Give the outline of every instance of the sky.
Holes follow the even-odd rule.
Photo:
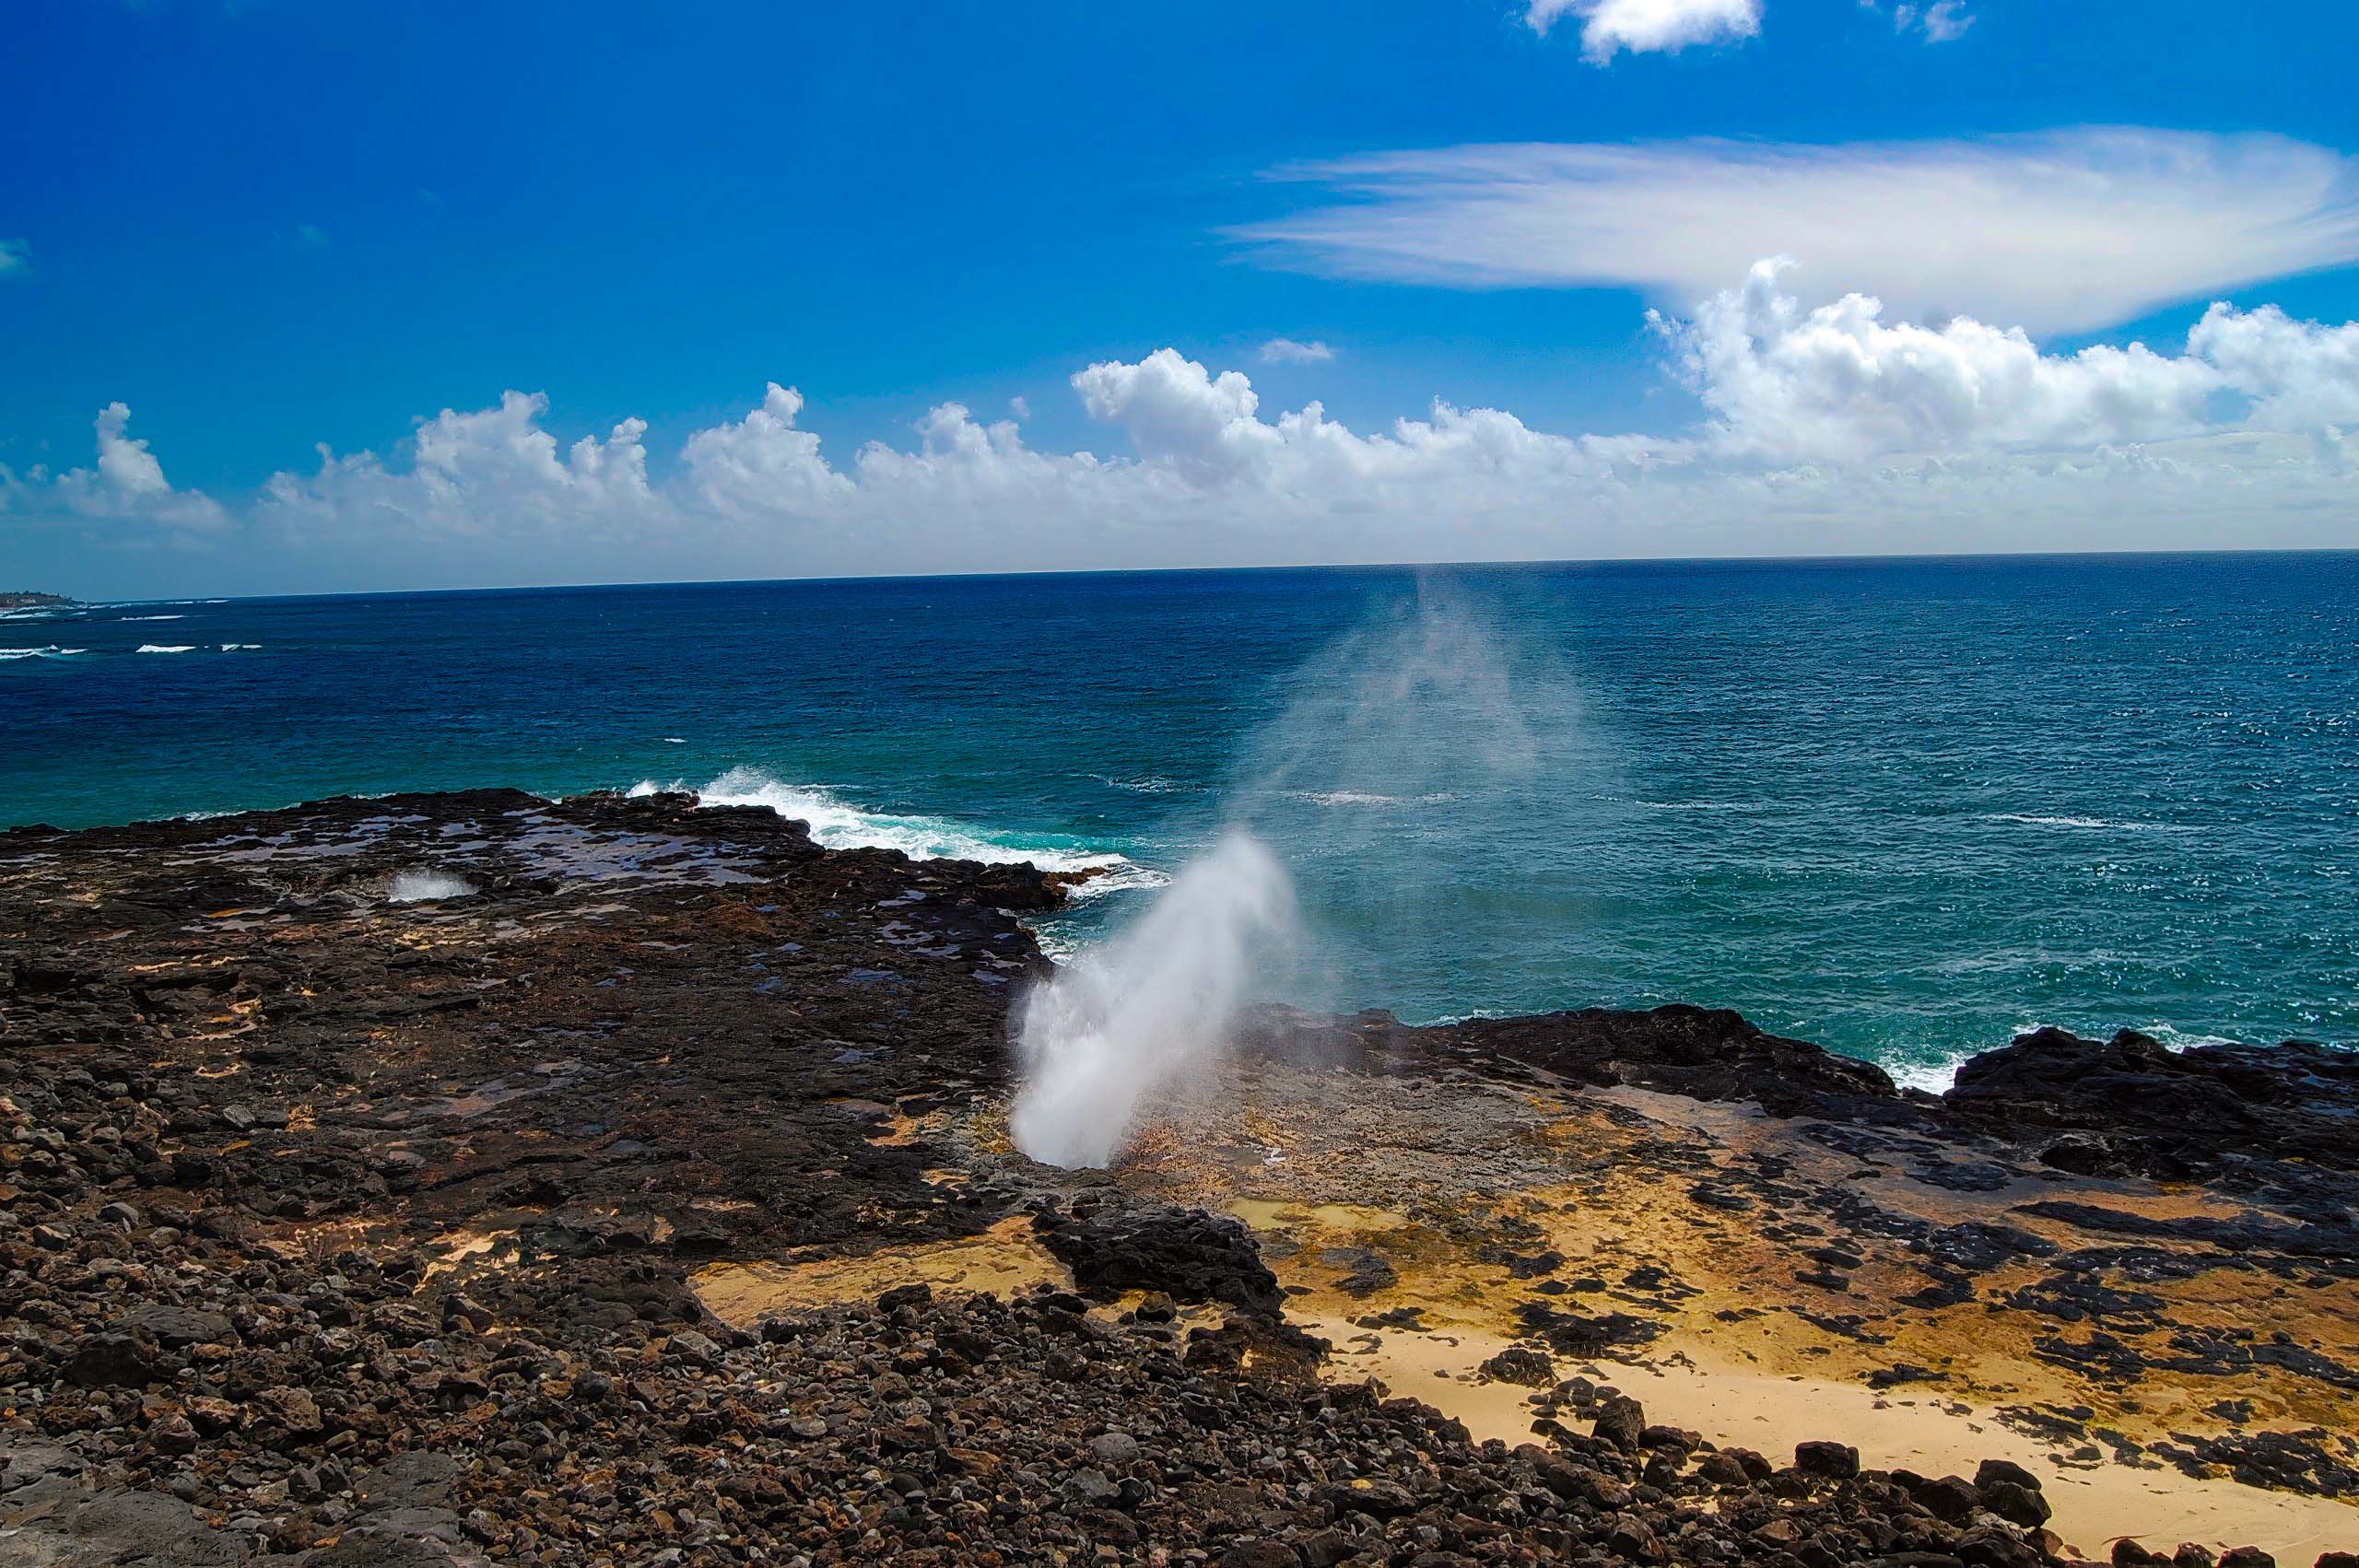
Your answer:
[[[0,57],[0,584],[109,598],[823,575],[1385,561],[2359,546],[2359,7],[2158,0],[1367,0],[1354,6],[1237,3],[615,6],[290,0],[26,0]]]

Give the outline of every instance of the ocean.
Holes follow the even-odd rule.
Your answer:
[[[1390,1008],[1407,1020],[1682,1000],[1721,1007],[1936,1085],[1954,1062],[2036,1023],[2196,1038],[2359,1040],[2359,553],[1263,570],[690,585],[109,604],[0,619],[0,823],[76,825],[276,805],[326,795],[506,784],[545,793],[678,786],[808,818],[823,841],[1100,870],[1073,910],[1041,928],[1052,952],[1085,947],[1232,827],[1261,837],[1295,881],[1302,933],[1267,984],[1306,1005]]]

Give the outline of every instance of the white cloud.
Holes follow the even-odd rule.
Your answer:
[[[2201,357],[2158,356],[2142,345],[2091,347],[2067,358],[2042,354],[2021,329],[1998,329],[1962,316],[1937,327],[1884,322],[1881,302],[1860,293],[1810,310],[1778,287],[1786,263],[1758,263],[1742,288],[1715,295],[1689,322],[1661,323],[1689,379],[1716,416],[1720,445],[1784,461],[1855,460],[1892,452],[1941,452],[1978,447],[2087,449],[2103,443],[2165,439],[2200,432],[2220,372]]]
[[[449,409],[417,426],[409,467],[390,470],[373,452],[338,458],[323,446],[320,467],[309,475],[279,473],[265,485],[257,513],[285,537],[310,543],[355,536],[562,538],[623,520],[651,519],[660,509],[648,480],[642,419],[625,419],[603,440],[586,436],[566,450],[538,423],[548,408],[546,395],[509,392],[495,407],[464,414]]]
[[[2359,322],[2330,326],[2294,321],[2273,305],[2241,313],[2224,304],[2214,304],[2189,334],[2189,350],[2217,368],[2226,387],[2255,401],[2247,422],[2262,428],[2297,430],[2324,426],[2359,426]]]
[[[1009,406],[1012,415],[1018,420],[1028,419],[1032,412],[1027,399],[1020,393],[1010,398]]]
[[[957,402],[930,409],[905,443],[870,442],[839,464],[804,425],[802,395],[776,382],[745,415],[698,431],[655,474],[637,418],[567,444],[547,429],[546,399],[510,392],[495,406],[420,420],[404,454],[323,455],[312,472],[279,474],[234,508],[174,487],[118,404],[99,417],[97,462],[60,476],[0,473],[0,568],[24,540],[51,538],[64,561],[147,540],[209,546],[223,585],[247,589],[1291,562],[2350,543],[2359,424],[2359,325],[2297,322],[2272,309],[2213,308],[2181,345],[2044,353],[2027,333],[1966,318],[1912,322],[1857,292],[1816,307],[1791,294],[1772,261],[1681,321],[1657,318],[1671,366],[1697,393],[1703,417],[1677,438],[1546,433],[1505,410],[1432,407],[1365,434],[1331,419],[1320,402],[1271,414],[1243,371],[1209,367],[1172,349],[1085,366],[1071,384],[1114,450],[1043,452],[1027,447],[1014,419],[985,424]]]
[[[1632,287],[1678,312],[1692,310],[1765,254],[1807,257],[1811,304],[1862,288],[1915,321],[1966,313],[2045,333],[2097,329],[2170,304],[2291,274],[2359,261],[2359,162],[2326,148],[2282,138],[2116,128],[1962,140],[1838,146],[1759,145],[1709,140],[1639,145],[1493,145],[1373,155],[1278,170],[1280,177],[1321,183],[1346,200],[1236,231],[1273,263],[1356,277],[1460,287]]]
[[[0,240],[0,278],[27,275],[30,271],[30,249],[28,241],[20,239]]]
[[[1322,340],[1299,341],[1282,335],[1263,343],[1258,352],[1258,357],[1263,364],[1300,364],[1327,362],[1336,358],[1336,351]]]
[[[29,487],[1,469],[7,491],[19,496],[44,492],[54,505],[79,517],[147,521],[174,531],[208,529],[222,523],[225,514],[211,499],[197,492],[174,490],[147,440],[129,436],[130,409],[119,400],[105,406],[94,421],[96,465],[70,470],[50,481],[43,470],[33,470]]]
[[[1543,34],[1567,15],[1581,17],[1583,56],[1594,64],[1606,64],[1619,51],[1640,53],[1676,52],[1692,45],[1734,41],[1758,35],[1762,0],[1531,0],[1525,19],[1533,31]]]
[[[1895,29],[1900,33],[1920,32],[1928,43],[1950,42],[1963,37],[1977,18],[1966,9],[1964,0],[1932,0],[1931,4],[1918,4],[1908,0],[1898,0],[1888,8]],[[1884,0],[1860,0],[1863,8],[1883,13],[1886,8]]]

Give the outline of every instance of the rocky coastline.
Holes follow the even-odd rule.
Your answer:
[[[1216,1085],[1168,1109],[1116,1171],[1058,1172],[1006,1144],[1008,1009],[1048,963],[1026,924],[1069,893],[1039,872],[817,848],[797,823],[676,795],[545,799],[486,790],[343,801],[213,819],[0,837],[0,1564],[808,1563],[1741,1563],[2013,1568],[2063,1562],[2359,1565],[2359,1056],[2316,1045],[2192,1049],[2041,1031],[1969,1062],[1938,1098],[1724,1012],[1679,1007],[1408,1027],[1387,1015],[1261,1014]]]

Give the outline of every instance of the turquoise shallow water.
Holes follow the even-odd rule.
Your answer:
[[[830,840],[1112,866],[1106,889],[1049,933],[1068,945],[1122,915],[1226,823],[1268,839],[1297,881],[1309,935],[1285,987],[1297,1000],[1431,1016],[1678,999],[1737,1007],[1766,1025],[1922,1073],[2038,1021],[2191,1036],[2359,1038],[2359,554],[1185,573],[542,591],[112,606],[0,621],[0,822],[78,825],[282,803],[323,794],[508,783],[547,792],[674,781],[811,815]]]

